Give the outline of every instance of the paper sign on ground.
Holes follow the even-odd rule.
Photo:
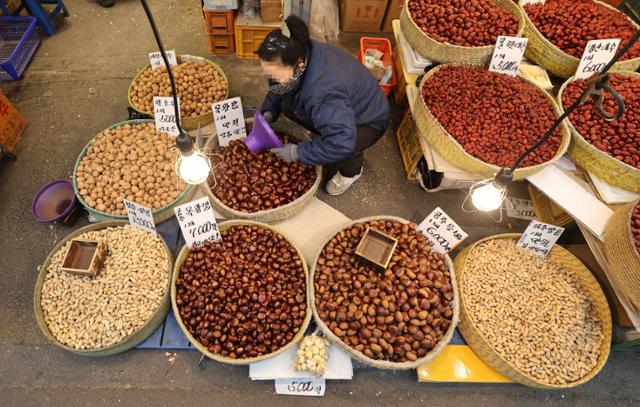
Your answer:
[[[212,104],[212,110],[220,146],[228,146],[230,141],[246,138],[246,127],[241,100],[240,96],[220,102]]]
[[[492,58],[489,65],[489,71],[506,74],[510,76],[516,76],[527,45],[527,38],[523,38],[506,36],[498,36],[494,49]]]
[[[172,136],[179,136],[179,130],[176,124],[173,97],[153,97],[154,113],[156,130],[160,132],[165,132]],[[178,99],[178,112],[180,103]]]
[[[463,231],[441,208],[438,207],[428,215],[420,224],[418,228],[425,236],[434,251],[440,253],[447,253],[458,245],[468,237],[468,234]]]
[[[152,70],[160,67],[165,66],[164,61],[160,52],[153,52],[149,54],[149,58]],[[177,66],[177,60],[175,50],[169,50],[165,52],[171,66]]]
[[[610,60],[614,57],[621,39],[605,39],[603,40],[592,40],[587,43],[581,59],[575,74],[575,79],[584,79],[588,78],[594,74],[602,71]]]
[[[514,198],[510,198],[509,200],[512,206],[507,206],[506,212],[509,217],[513,218],[529,220],[533,220],[536,216],[532,201],[526,199]]]
[[[276,379],[275,384],[276,394],[306,396],[324,396],[326,386],[325,379],[313,378],[306,379]]]
[[[529,250],[538,256],[545,257],[549,254],[556,242],[563,232],[565,228],[536,221],[532,221],[520,238],[516,246],[520,248]]]
[[[156,233],[156,229],[151,209],[135,202],[124,199],[124,204],[126,209],[130,224],[135,227],[155,235]]]
[[[216,241],[221,239],[221,237],[217,223],[208,197],[205,197],[176,207],[174,210],[180,226],[182,233],[189,248],[198,247],[202,246],[208,241]]]

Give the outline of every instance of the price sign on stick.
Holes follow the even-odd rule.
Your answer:
[[[520,6],[524,6],[529,4],[533,5],[534,4],[545,4],[545,0],[520,0],[519,3]]]
[[[135,202],[124,199],[123,201],[126,209],[130,224],[135,227],[155,235],[156,234],[156,230],[152,212],[150,208],[146,207]]]
[[[564,228],[536,221],[532,221],[520,238],[516,246],[523,249],[528,249],[538,256],[545,257],[549,254],[554,245],[563,232]]]
[[[165,66],[164,61],[160,52],[153,52],[149,54],[149,58],[152,70],[160,67]],[[175,50],[169,50],[165,52],[171,66],[177,66],[177,60]]]
[[[246,138],[246,128],[243,111],[241,99],[240,97],[230,99],[212,104],[212,110],[220,146],[228,146],[230,141]]]
[[[174,210],[180,226],[183,235],[189,248],[204,246],[206,241],[216,241],[221,239],[219,229],[208,197],[205,197],[177,207]]]
[[[575,79],[586,79],[595,74],[602,71],[610,60],[614,57],[620,43],[620,39],[606,39],[604,40],[592,40],[587,43],[581,59],[575,74]]]
[[[529,220],[533,220],[536,216],[535,211],[533,207],[532,201],[525,199],[516,198],[512,198],[509,200],[512,205],[508,206],[506,210],[508,216],[514,218]]]
[[[179,136],[179,131],[176,124],[173,97],[154,97],[153,99],[154,111],[156,130],[160,132],[165,132],[172,136]],[[178,105],[180,105],[179,98],[178,100]]]
[[[518,72],[518,69],[526,48],[528,40],[524,38],[504,36],[498,36],[489,67],[490,71],[506,74],[510,76],[516,76]]]
[[[286,395],[311,396],[324,396],[326,386],[325,379],[321,378],[312,378],[304,379],[299,378],[295,379],[275,379],[275,385],[276,393]]]
[[[440,208],[438,207],[433,211],[418,225],[418,229],[423,233],[434,251],[440,253],[447,253],[457,246],[469,236]]]

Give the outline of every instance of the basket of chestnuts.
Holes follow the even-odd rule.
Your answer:
[[[207,125],[213,121],[212,104],[227,99],[229,86],[228,80],[222,69],[215,63],[204,58],[188,55],[179,55],[177,59],[178,65],[172,68],[179,98],[181,125],[187,130],[191,130]],[[167,71],[165,66],[153,69],[148,65],[139,71],[130,84],[128,92],[129,105],[140,114],[154,115],[153,96],[171,96],[172,92]]]
[[[434,359],[451,340],[459,318],[459,300],[453,263],[447,254],[435,253],[415,224],[396,217],[382,216],[357,220],[341,227],[324,243],[311,267],[309,293],[310,301],[315,320],[325,336],[359,361],[378,368],[387,369],[412,369]],[[383,271],[360,260],[355,253],[363,235],[367,229],[374,229],[397,240],[390,262]]]
[[[230,364],[249,364],[275,356],[287,350],[302,339],[311,319],[307,294],[308,272],[302,253],[290,239],[266,224],[243,220],[232,220],[220,224],[221,239],[190,250],[186,245],[180,252],[174,267],[171,290],[172,307],[178,323],[191,343],[202,353],[212,359]]]

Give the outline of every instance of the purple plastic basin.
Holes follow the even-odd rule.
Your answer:
[[[77,204],[77,199],[75,195],[72,183],[65,180],[56,180],[43,187],[36,195],[32,203],[32,214],[37,221],[44,222],[51,222],[64,219],[71,213]]]

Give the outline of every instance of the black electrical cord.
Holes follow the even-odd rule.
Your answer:
[[[174,108],[175,122],[179,132],[179,136],[176,139],[176,144],[183,155],[190,155],[194,150],[194,146],[190,136],[183,132],[180,121],[180,115],[178,105],[178,100],[174,77],[171,67],[158,31],[152,14],[147,4],[146,0],[140,0],[141,3],[150,24],[157,44],[168,73],[169,79],[171,85]]]
[[[568,117],[570,113],[574,111],[578,106],[584,102],[592,90],[591,87],[587,87],[580,97],[557,119],[545,134],[538,142],[528,149],[520,156],[509,170],[501,170],[501,172],[506,171],[507,175],[512,175],[515,170],[519,167],[524,159],[531,153],[544,144],[559,125]],[[608,72],[611,68],[631,47],[636,42],[640,39],[640,29],[634,35],[627,43],[612,59],[605,67],[602,72],[597,74],[599,78],[605,79]],[[612,89],[607,85],[603,85],[607,89]],[[598,83],[596,83],[596,88],[598,88]]]

